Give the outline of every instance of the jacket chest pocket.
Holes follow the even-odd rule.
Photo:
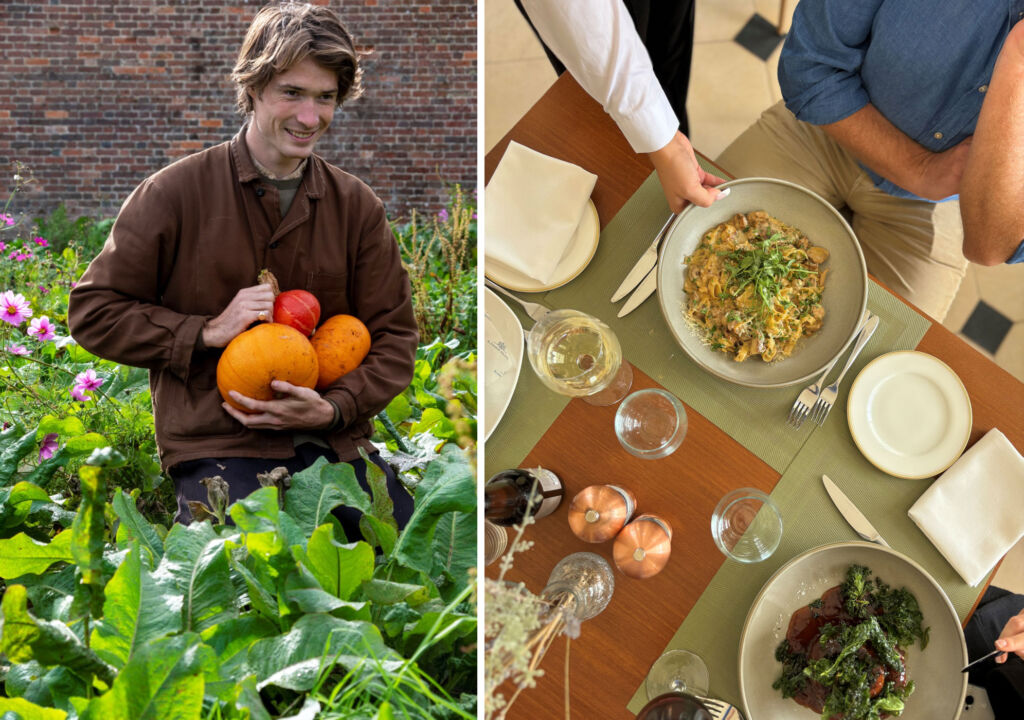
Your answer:
[[[348,288],[347,276],[342,274],[321,272],[309,272],[306,279],[306,289],[316,297],[321,307],[321,320],[340,314],[350,314],[350,309],[347,292]]]

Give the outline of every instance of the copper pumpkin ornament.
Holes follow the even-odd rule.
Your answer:
[[[636,508],[636,497],[629,491],[614,485],[592,485],[581,490],[574,498],[568,512],[568,521],[573,533],[583,541],[591,543],[599,543],[613,538],[631,518]]]
[[[660,572],[666,565],[670,556],[672,531],[670,525],[660,517],[649,514],[643,514],[625,526],[616,538],[613,548],[613,555],[616,566],[626,575],[638,579],[648,578]]]

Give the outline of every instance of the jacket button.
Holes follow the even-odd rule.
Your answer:
[[[264,188],[260,187],[256,189],[256,195],[259,197],[263,197],[265,193],[265,192]]]
[[[943,133],[941,132],[935,132],[933,136],[936,139],[942,139],[943,137]]]
[[[275,241],[271,243],[270,242],[269,247],[271,249],[275,249],[280,245],[280,241]]]

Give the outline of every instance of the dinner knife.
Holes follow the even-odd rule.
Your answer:
[[[827,475],[823,475],[822,479],[824,486],[830,497],[842,516],[859,535],[866,540],[878,543],[886,547],[890,547],[864,515]]]
[[[611,298],[611,302],[616,302],[621,299],[640,284],[655,266],[657,261],[659,245],[666,231],[677,216],[674,212],[669,217],[650,245],[641,256],[635,265],[629,272]]]
[[[963,669],[962,667],[961,673],[968,672],[970,668],[990,658],[1005,652],[1001,650],[996,649],[977,659],[968,663]]]
[[[623,317],[631,312],[635,309],[654,292],[657,287],[657,268],[653,266],[617,314],[617,317]]]

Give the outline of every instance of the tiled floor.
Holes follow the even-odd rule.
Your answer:
[[[784,31],[788,27],[795,1],[786,2],[786,17],[780,18],[780,0],[697,0],[695,42],[688,108],[692,144],[708,157],[715,157],[766,108],[781,98],[776,75],[781,39],[772,32],[781,20]],[[487,0],[485,7],[485,148],[490,150],[556,79],[541,47],[511,0]],[[997,362],[1002,367],[1024,382],[1024,265],[988,268],[972,265],[944,324]],[[1005,558],[995,583],[1024,593],[1024,541]]]

